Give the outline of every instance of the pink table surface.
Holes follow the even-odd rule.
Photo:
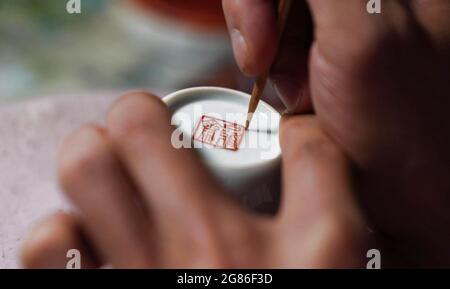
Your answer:
[[[0,105],[0,268],[20,268],[19,256],[21,243],[32,226],[44,216],[57,210],[65,210],[70,207],[59,191],[55,176],[55,158],[58,147],[62,141],[64,136],[84,123],[94,121],[102,121],[107,108],[120,93],[102,93],[90,95],[74,95],[70,96],[41,98],[23,102]]]

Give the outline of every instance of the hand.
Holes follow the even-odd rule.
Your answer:
[[[353,198],[349,168],[345,157],[321,131],[315,118],[294,116],[282,120],[281,141],[283,153],[284,189],[280,213],[274,217],[256,215],[237,204],[212,177],[194,153],[188,149],[174,149],[170,142],[171,131],[169,112],[159,99],[144,93],[132,93],[119,100],[109,111],[105,128],[89,125],[80,129],[67,138],[59,155],[59,176],[64,191],[78,211],[78,216],[60,213],[49,217],[36,228],[24,245],[23,258],[25,266],[33,268],[66,267],[66,251],[73,248],[81,250],[82,267],[96,267],[106,264],[119,268],[128,267],[161,267],[165,268],[218,267],[240,268],[249,267],[358,267],[365,258],[366,227]]]
[[[238,64],[245,73],[253,76],[266,72],[273,61],[270,77],[289,113],[299,113],[314,109],[321,126],[326,134],[341,147],[355,165],[358,184],[358,193],[372,226],[387,241],[386,250],[399,253],[401,261],[433,266],[449,264],[450,212],[450,127],[450,0],[382,1],[382,15],[371,15],[366,12],[367,0],[330,1],[326,0],[294,1],[284,36],[279,44],[276,26],[276,12],[274,0],[254,0],[248,1],[222,0]],[[311,45],[311,28],[313,24],[314,38]],[[310,10],[313,21],[308,20]]]

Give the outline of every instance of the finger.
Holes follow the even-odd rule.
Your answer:
[[[222,267],[228,260],[225,240],[230,238],[220,237],[224,234],[238,239],[251,234],[252,230],[245,232],[241,229],[250,219],[226,194],[206,169],[196,155],[187,149],[175,149],[170,142],[172,130],[168,109],[158,98],[142,92],[125,95],[114,105],[108,114],[107,121],[108,130],[124,162],[136,181],[147,202],[147,206],[151,208],[164,261],[162,267],[177,266],[197,266]]]
[[[322,132],[316,119],[310,116],[303,117],[285,117],[282,122],[280,138],[283,156],[284,188],[285,194],[283,204],[283,211],[287,214],[304,214],[310,217],[315,217],[314,214],[321,214],[331,208],[346,208],[353,205],[352,199],[349,167],[344,155]]]
[[[126,95],[114,104],[107,115],[107,129],[124,163],[141,189],[146,193],[144,196],[151,207],[152,203],[152,195],[157,194],[163,205],[172,205],[172,203],[184,203],[193,198],[203,198],[201,191],[209,191],[213,192],[221,189],[210,175],[197,156],[186,149],[175,149],[171,143],[171,137],[173,130],[168,109],[160,99],[144,92],[134,92]],[[213,194],[207,194],[207,199]]]
[[[327,1],[329,0],[309,0],[308,2],[312,12],[315,31],[315,40],[317,43],[318,49],[324,58],[340,68],[347,70],[354,70],[352,65],[361,65],[361,62],[367,62],[371,55],[379,49],[380,43],[384,43],[391,40],[393,35],[397,36],[410,32],[407,28],[411,26],[412,17],[400,0],[382,2],[382,14],[371,15],[367,10],[368,0]],[[348,58],[354,59],[351,62],[347,61]]]
[[[287,20],[286,27],[280,42],[279,50],[270,71],[270,78],[274,87],[287,109],[286,113],[304,113],[312,109],[308,84],[308,68],[309,49],[312,42],[312,22],[308,7],[304,1],[293,1]]]
[[[278,45],[278,35],[276,23],[276,7],[273,0],[249,0],[245,1],[233,0],[222,0],[223,7],[233,47],[234,54],[237,62],[241,70],[248,75],[255,76],[264,73],[269,70],[275,56]]]
[[[75,249],[79,250],[80,254],[81,268],[98,268],[100,264],[96,258],[92,253],[90,246],[86,242],[84,238],[79,224],[73,216],[63,213],[57,213],[48,217],[37,225],[25,241],[23,245],[21,257],[24,267],[29,268],[66,268],[68,260],[67,256],[68,250]]]
[[[98,251],[101,258],[109,262],[115,267],[148,267],[152,265],[151,258],[148,223],[144,214],[137,204],[135,191],[116,157],[112,146],[104,132],[94,126],[86,126],[68,137],[64,143],[59,155],[59,178],[66,194],[79,210],[89,239]]]
[[[446,0],[415,0],[410,2],[420,24],[431,36],[432,41],[436,44],[437,47],[450,54],[450,6],[450,1]]]
[[[283,180],[284,194],[280,211],[280,221],[281,227],[288,230],[294,226],[299,228],[298,234],[309,234],[314,237],[315,242],[309,244],[311,250],[305,250],[311,254],[319,254],[309,260],[316,260],[313,266],[324,266],[347,265],[348,258],[338,259],[336,252],[353,252],[362,244],[361,240],[364,230],[363,219],[352,194],[352,187],[349,167],[346,159],[342,152],[323,134],[317,122],[312,116],[303,117],[290,117],[283,119],[280,138],[283,157]],[[354,265],[359,263],[353,259],[349,262]]]

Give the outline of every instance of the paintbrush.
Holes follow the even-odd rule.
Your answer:
[[[245,129],[247,130],[249,126],[253,116],[254,112],[255,112],[266,84],[269,72],[264,73],[264,74],[257,77],[253,87],[251,97],[249,103],[246,122],[245,125]],[[278,6],[278,24],[277,22],[279,34],[280,39],[285,27],[289,12],[292,0],[280,0]]]

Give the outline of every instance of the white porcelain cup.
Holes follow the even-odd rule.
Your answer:
[[[266,102],[260,101],[249,128],[246,132],[242,126],[245,122],[250,95],[242,92],[224,88],[214,87],[196,87],[177,91],[163,98],[172,114],[172,125],[177,126],[172,138],[172,145],[177,148],[184,147],[191,147],[198,153],[204,162],[223,185],[246,206],[257,211],[274,213],[278,207],[280,196],[280,174],[281,152],[279,144],[279,134],[280,114]]]

